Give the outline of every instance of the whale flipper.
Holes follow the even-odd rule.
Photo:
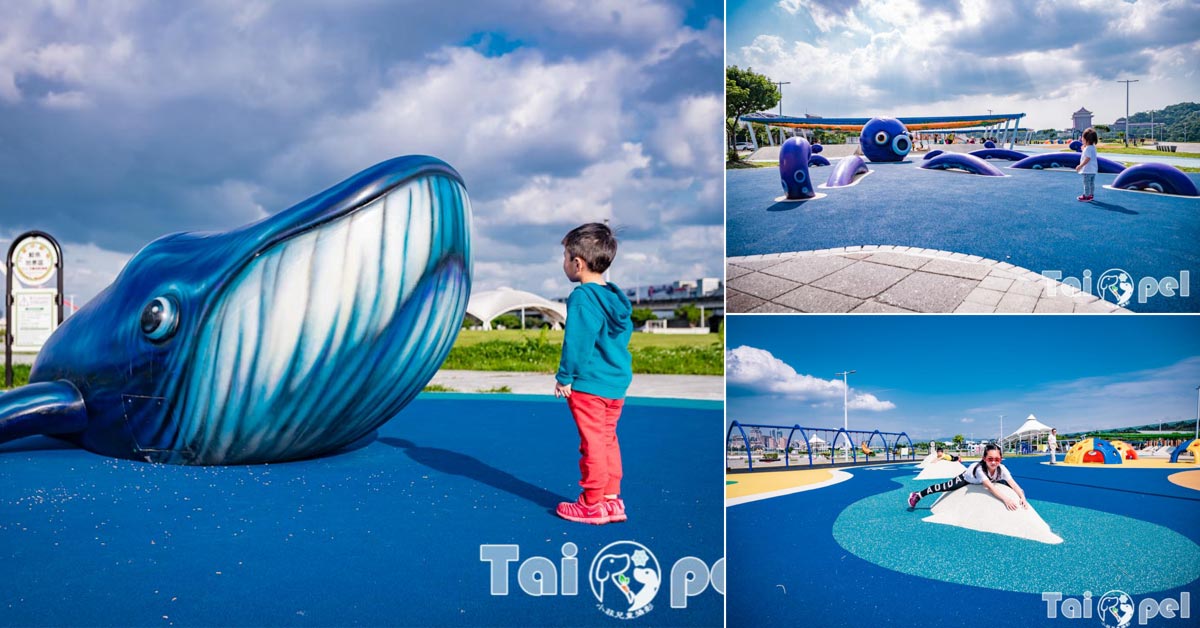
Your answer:
[[[32,435],[58,435],[79,432],[85,428],[88,420],[83,399],[78,390],[69,382],[60,380],[30,384],[0,395],[0,443]]]
[[[1049,526],[1030,505],[1027,509],[1007,510],[1006,506],[981,485],[971,485],[943,494],[931,509],[933,514],[924,518],[925,522],[940,523],[979,531],[1026,539],[1048,544],[1060,544],[1064,540],[1052,532]],[[1015,501],[1017,497],[1015,491],[1004,485],[997,484],[995,488]]]

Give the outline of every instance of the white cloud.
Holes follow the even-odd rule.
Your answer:
[[[847,407],[853,409],[875,411],[883,411],[895,409],[895,404],[889,401],[880,400],[873,395],[868,393],[856,393],[848,400]]]
[[[718,94],[698,96],[688,96],[681,103],[671,103],[669,113],[665,112],[658,119],[660,124],[653,134],[656,146],[662,147],[663,158],[672,165],[704,172],[713,172],[723,166],[723,137],[721,128],[714,128],[710,121],[721,119],[723,110],[723,98]]]
[[[434,154],[451,163],[464,175],[469,189],[481,188],[487,197],[501,191],[521,163],[543,163],[547,169],[569,162],[584,164],[620,150],[623,127],[621,84],[631,65],[630,60],[613,52],[582,60],[547,60],[537,53],[519,53],[489,58],[471,49],[448,48],[431,57],[428,62],[395,70],[391,83],[360,108],[326,115],[305,134],[305,138],[273,166],[280,175],[310,172],[314,168],[348,171],[401,154]]]
[[[132,250],[169,231],[230,229],[282,209],[368,166],[402,154],[433,154],[461,172],[472,198],[476,286],[570,291],[559,267],[557,239],[575,223],[606,218],[625,230],[621,252],[646,255],[641,283],[719,275],[723,248],[720,71],[724,39],[719,11],[701,27],[687,27],[681,5],[657,0],[513,0],[502,3],[351,3],[332,12],[322,4],[215,0],[192,3],[185,13],[153,2],[83,5],[65,0],[54,3],[17,3],[0,23],[0,137],[35,148],[19,169],[0,176],[5,188],[18,190],[0,201],[0,223],[21,229],[31,206],[49,208],[40,216],[75,230],[70,240]],[[443,20],[447,5],[468,8],[454,21]],[[614,272],[633,271],[635,264],[619,257]],[[461,44],[481,36],[500,46]]]
[[[965,417],[961,419],[960,420],[961,423],[972,423],[976,420],[975,419],[967,417]]]
[[[765,394],[779,395],[798,400],[816,403],[826,403],[842,398],[846,387],[842,381],[821,379],[810,375],[797,373],[794,368],[775,357],[769,351],[747,346],[740,346],[726,352],[726,378],[728,383]],[[854,392],[846,406],[851,409],[875,411],[894,410],[895,404],[889,401],[882,401],[868,393]]]
[[[650,163],[639,145],[626,143],[613,159],[597,162],[587,167],[576,177],[535,176],[521,189],[507,196],[500,205],[500,210],[487,217],[487,221],[519,222],[547,224],[574,225],[584,221],[601,222],[614,216],[613,198],[621,187],[633,183],[635,173],[645,169]]]
[[[834,116],[912,115],[958,115],[989,110],[1028,114],[1022,126],[1062,128],[1069,124],[1070,114],[1082,105],[1097,113],[1096,123],[1109,123],[1124,114],[1124,90],[1112,81],[1129,75],[1143,80],[1134,90],[1132,109],[1139,111],[1195,99],[1194,85],[1200,57],[1195,28],[1200,22],[1200,5],[1182,0],[1153,0],[1134,3],[1086,0],[1054,3],[995,3],[970,0],[936,7],[912,0],[878,0],[860,3],[829,3],[812,0],[784,0],[777,5],[793,15],[808,15],[820,32],[805,42],[771,27],[738,40],[752,42],[730,50],[727,63],[750,67],[777,80],[793,82],[782,89],[786,113]]]

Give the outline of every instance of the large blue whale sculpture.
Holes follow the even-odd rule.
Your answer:
[[[328,454],[369,434],[407,404],[434,375],[456,338],[470,292],[470,208],[463,181],[451,166],[432,157],[410,156],[383,162],[274,216],[223,234],[173,234],[150,243],[129,262],[114,283],[61,325],[41,350],[26,386],[0,396],[0,442],[33,434],[52,434],[102,455],[175,464],[234,464],[282,461]]]

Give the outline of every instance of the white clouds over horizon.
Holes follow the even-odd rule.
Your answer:
[[[849,2],[818,0],[784,0],[761,10],[777,17],[764,32],[754,33],[731,21],[727,64],[749,67],[774,79],[793,83],[783,87],[785,114],[836,116],[983,114],[987,111],[1028,114],[1022,125],[1036,129],[1068,127],[1071,113],[1083,106],[1096,113],[1096,124],[1107,124],[1124,115],[1125,91],[1116,79],[1139,78],[1131,93],[1131,111],[1150,110],[1183,101],[1199,101],[1197,70],[1200,66],[1200,6],[1189,0],[1146,0],[1135,3],[1092,0],[1046,3],[967,1],[944,3],[904,0]]]
[[[1161,367],[1098,377],[1090,377],[1049,383],[1011,399],[965,410],[969,414],[995,417],[1004,413],[1014,422],[1009,432],[1017,426],[1020,418],[1034,413],[1043,423],[1058,428],[1060,432],[1068,432],[1126,427],[1195,418],[1197,398],[1195,388],[1200,379],[1200,355]]]
[[[17,5],[0,26],[0,182],[0,224],[8,231],[42,228],[91,257],[82,264],[114,277],[120,266],[106,268],[167,232],[232,229],[292,205],[379,161],[405,154],[433,154],[460,170],[472,199],[477,289],[511,286],[559,297],[570,290],[556,260],[561,235],[581,222],[608,218],[622,230],[621,251],[655,258],[638,269],[643,284],[722,274],[723,238],[721,117],[723,36],[720,6],[712,2],[706,19],[690,19],[685,6],[662,0],[463,3],[454,20],[445,19],[454,4],[366,3],[341,6],[213,0],[178,9],[158,3]],[[80,287],[85,300],[104,287]]]
[[[726,380],[728,385],[741,387],[759,394],[785,397],[791,400],[817,405],[841,401],[846,391],[844,382],[837,380],[827,380],[810,375],[797,373],[795,369],[765,350],[747,346],[740,346],[726,352]],[[862,393],[852,390],[846,407],[853,410],[884,411],[895,409],[895,403],[881,400],[869,393]]]

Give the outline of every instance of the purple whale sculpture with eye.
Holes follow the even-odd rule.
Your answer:
[[[862,128],[860,139],[860,146],[865,157],[872,162],[896,162],[901,161],[908,155],[912,148],[912,142],[906,126],[896,118],[872,118]]]
[[[810,179],[809,170],[810,161],[812,157],[811,147],[807,139],[800,137],[793,137],[786,140],[780,148],[779,169],[782,184],[787,200],[800,200],[811,199],[816,195],[815,188]]]
[[[1169,165],[1157,163],[1146,163],[1132,166],[1123,171],[1112,183],[1112,187],[1121,189],[1142,190],[1152,190],[1164,194],[1193,197],[1200,196],[1197,186],[1186,174],[1176,168]]]

